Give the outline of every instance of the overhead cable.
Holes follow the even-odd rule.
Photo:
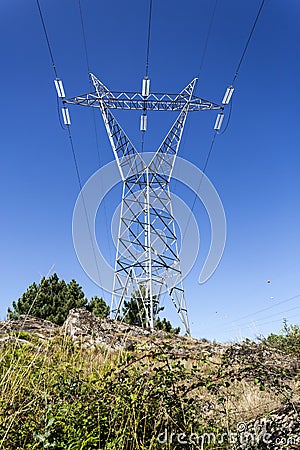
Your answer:
[[[203,49],[202,54],[200,65],[198,73],[199,73],[199,77],[203,66],[207,50],[209,41],[211,34],[212,29],[216,11],[218,2],[218,0],[215,0],[215,2],[209,25],[208,31],[206,37]]]
[[[265,0],[262,0],[260,7],[256,16],[252,27],[244,48],[240,59],[237,66],[233,80],[231,84],[227,89],[223,98],[222,104],[227,105],[231,102],[228,119],[224,130],[221,132],[221,127],[224,116],[220,113],[218,114],[217,119],[215,123],[214,132],[209,150],[205,162],[204,167],[202,171],[204,175],[205,174],[212,152],[217,134],[221,135],[225,133],[229,125],[230,120],[232,112],[232,100],[231,98],[234,91],[234,83],[238,75],[241,66],[252,37],[257,23],[265,2]],[[211,19],[206,41],[203,52],[201,64],[204,59],[205,54],[207,49],[207,45],[209,37],[210,36],[217,5],[217,0],[216,0]],[[199,193],[203,178],[203,174],[199,183],[199,187],[195,195],[194,201],[190,212],[190,216],[192,213],[196,202],[196,199]],[[184,236],[187,230],[190,221],[190,217],[189,218],[186,229],[183,235]]]
[[[229,323],[233,323],[238,322],[242,320],[246,319],[262,312],[269,310],[282,304],[287,303],[299,297],[300,297],[300,293],[296,295],[291,297],[264,308],[259,310],[252,313],[250,313],[237,319],[235,319],[229,322]]]
[[[54,60],[53,53],[51,47],[50,42],[45,24],[45,23],[40,5],[40,4],[39,0],[36,0],[37,5],[43,29],[47,44],[51,60],[53,69],[55,74],[56,78],[58,78],[58,76],[55,63]]]
[[[150,0],[149,3],[149,11],[148,26],[147,41],[146,60],[145,74],[146,78],[148,78],[149,70],[149,60],[150,46],[151,30],[152,14],[152,10],[153,0]]]
[[[62,113],[64,122],[67,128],[69,140],[73,157],[77,178],[78,183],[80,190],[84,207],[85,214],[87,222],[89,234],[93,251],[94,258],[100,285],[104,296],[104,292],[101,281],[101,277],[93,241],[92,234],[88,218],[84,197],[82,191],[82,184],[79,169],[78,163],[74,146],[70,126],[71,122],[69,112],[67,107],[63,105],[62,109]],[[59,78],[55,62],[54,57],[46,27],[39,0],[36,0],[40,18],[48,48],[49,53],[51,61],[55,76],[54,82],[57,93],[57,99],[61,98],[62,100],[65,96],[65,94],[62,82]]]
[[[58,76],[53,54],[50,43],[46,27],[41,8],[39,0],[36,0],[36,2],[41,22],[45,37],[52,65],[53,70],[55,75],[55,81],[61,81]],[[55,85],[57,92],[57,112],[60,125],[63,130],[65,130],[65,129],[61,120],[60,108],[59,101],[58,87],[59,86]]]
[[[90,74],[90,68],[88,52],[86,35],[85,31],[83,15],[81,3],[81,0],[78,0],[80,16],[82,32],[84,45],[85,50],[85,54],[86,62],[87,66],[88,74]]]
[[[217,131],[215,130],[210,146],[204,165],[197,190],[194,196],[194,199],[190,210],[189,215],[185,229],[182,236],[182,241],[183,241],[186,235],[189,226],[196,202],[203,180],[209,161],[215,142],[216,137],[217,135]]]
[[[101,278],[99,267],[96,255],[96,249],[95,251],[94,241],[92,238],[92,232],[88,218],[88,216],[85,199],[83,194],[82,187],[82,183],[80,175],[78,163],[72,137],[70,126],[71,125],[67,124],[68,136],[72,152],[75,167],[77,178],[78,184],[79,186],[82,199],[85,215],[88,228],[93,254],[95,262],[98,277],[101,287],[104,298],[104,292],[102,287]]]
[[[239,73],[240,68],[244,59],[245,55],[249,45],[255,29],[260,15],[262,11],[265,1],[266,0],[262,0],[261,4],[255,19],[248,38],[243,51],[240,59],[238,64],[232,81],[232,84],[233,86]]]
[[[205,160],[204,166],[202,170],[202,174],[199,183],[197,191],[195,193],[193,202],[190,210],[188,219],[187,224],[184,231],[182,235],[182,242],[186,235],[191,219],[192,214],[196,203],[196,200],[199,195],[200,189],[202,184],[203,178],[206,172],[209,162],[214,146],[217,134],[221,135],[225,133],[229,125],[232,112],[232,95],[234,91],[233,85],[237,77],[242,63],[249,45],[258,20],[266,0],[262,0],[261,4],[255,19],[248,38],[235,72],[232,83],[227,89],[223,98],[222,103],[226,106],[230,101],[230,106],[228,119],[224,130],[220,132],[221,127],[224,117],[224,113],[219,113],[216,120],[214,128],[214,132],[207,156]],[[207,35],[202,54],[200,69],[202,68],[208,45],[209,38],[211,34],[213,23],[215,16],[218,0],[216,0],[213,10]]]
[[[264,325],[271,322],[262,322],[270,318],[276,317],[276,316],[280,315],[282,316],[277,319],[273,321],[275,322],[281,320],[285,315],[286,313],[300,309],[300,306],[295,306],[297,307],[290,308],[267,316],[256,319],[253,319],[253,323],[255,323],[255,325],[260,325],[258,326]],[[235,326],[233,326],[229,329],[225,329],[224,332],[232,332],[239,328],[239,329],[248,327],[251,323],[249,321],[244,324],[239,324]]]
[[[142,95],[145,101],[149,95],[150,91],[150,80],[148,76],[149,74],[149,60],[150,48],[151,30],[152,14],[153,0],[149,0],[149,4],[148,27],[147,36],[146,55],[145,72],[145,76],[142,81]],[[142,114],[140,118],[141,144],[141,150],[143,153],[144,149],[145,137],[145,133],[147,129],[147,113],[146,102],[144,102],[144,109]]]
[[[212,151],[214,146],[217,133],[217,130],[215,130],[213,136],[209,149],[204,165],[199,183],[198,188],[195,194],[193,202],[185,229],[182,236],[182,240],[184,239],[188,229],[191,219],[192,213],[194,209],[196,202],[197,197],[200,191],[204,175],[206,171]],[[218,3],[218,0],[215,0],[215,2],[212,13],[207,33],[205,41],[203,48],[202,53],[199,69],[199,73],[198,78],[199,76],[204,64],[205,57],[207,52],[208,45],[212,30]]]
[[[236,68],[232,81],[231,85],[228,87],[225,93],[222,103],[225,105],[229,104],[230,100],[235,88],[234,87],[235,82],[238,76],[240,69],[244,59],[251,40],[256,27],[257,23],[262,11],[263,7],[265,3],[265,0],[262,0],[256,16],[251,29],[247,40]],[[226,125],[225,129],[221,132],[219,134],[221,135],[225,133],[229,125],[231,117],[232,109],[232,100],[230,104],[229,116]]]
[[[151,30],[152,12],[152,8],[153,0],[149,0],[149,5],[148,26],[146,52],[145,76],[142,81],[142,95],[145,101],[148,96],[149,96],[150,92],[150,80],[148,76],[149,74],[149,62],[150,46]],[[147,129],[147,113],[146,102],[144,102],[144,109],[140,119],[140,130],[142,133],[142,141],[141,146],[142,152],[144,151],[145,137],[145,133]]]
[[[81,2],[81,0],[78,0],[80,16],[82,32],[85,52],[85,57],[89,80],[89,83],[92,89],[94,88],[90,75],[91,71],[90,70],[90,60],[89,55],[86,35],[84,21],[83,12]],[[93,122],[94,131],[95,137],[99,168],[102,167],[102,162],[100,150],[100,146],[98,137],[96,115],[95,108],[92,108]],[[108,217],[106,207],[105,198],[103,201],[104,210],[104,214],[106,226],[107,234],[109,229],[108,224]],[[110,261],[112,261],[111,241],[107,238]]]

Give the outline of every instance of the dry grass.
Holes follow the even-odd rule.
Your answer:
[[[18,336],[22,341],[8,342],[0,348],[0,429],[1,433],[0,448],[7,450],[49,448],[54,441],[56,448],[67,448],[64,439],[71,440],[82,433],[82,440],[86,436],[92,441],[85,447],[73,446],[71,450],[100,448],[105,450],[136,449],[156,448],[152,432],[171,425],[181,430],[193,430],[222,432],[240,422],[246,422],[277,409],[282,405],[299,399],[299,384],[297,372],[289,371],[285,360],[284,372],[274,365],[277,360],[273,354],[262,353],[267,360],[260,355],[261,349],[252,345],[238,350],[238,356],[228,347],[228,357],[223,354],[209,353],[207,346],[194,351],[189,358],[186,351],[182,357],[178,355],[178,343],[175,350],[170,339],[166,344],[161,340],[155,347],[153,340],[145,341],[132,352],[109,350],[100,347],[92,350],[85,349],[85,343],[76,347],[67,336],[59,336],[50,340],[40,340],[35,336],[22,333]],[[95,427],[101,428],[102,444],[96,434]],[[194,343],[185,338],[181,341],[194,348]],[[291,358],[291,368],[295,361]]]

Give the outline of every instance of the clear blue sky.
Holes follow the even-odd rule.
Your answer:
[[[203,244],[195,268],[185,281],[193,336],[226,341],[242,336],[253,336],[280,330],[283,316],[294,324],[300,320],[300,296],[288,301],[284,301],[300,294],[299,196],[300,188],[299,90],[300,70],[300,4],[298,0],[267,0],[236,82],[231,121],[227,133],[218,137],[207,171],[223,202],[228,222],[228,238],[223,258],[217,271],[205,285],[199,285],[197,279],[209,245],[209,223],[200,201],[195,207]],[[0,4],[1,107],[1,223],[1,299],[0,318],[5,317],[7,307],[55,264],[53,271],[68,281],[74,277],[82,286],[87,296],[102,295],[101,290],[89,280],[78,263],[72,241],[71,226],[73,209],[79,190],[68,139],[58,122],[52,69],[35,1],[2,0]],[[148,4],[147,0],[109,1],[82,0],[91,70],[113,90],[139,90],[145,67]],[[162,1],[154,0],[150,58],[151,90],[176,92],[197,75],[214,2],[210,0]],[[219,0],[211,35],[197,89],[198,96],[219,102],[232,79],[260,3],[256,0]],[[78,5],[76,1],[40,0],[59,75],[63,80],[68,97],[89,91],[89,87]],[[99,168],[92,114],[88,109],[73,107],[71,111],[73,137],[83,183]],[[179,154],[202,169],[211,142],[215,113],[201,112],[190,116]],[[102,165],[114,159],[99,116],[98,132]],[[126,129],[133,130],[138,127],[137,115],[120,118]],[[161,131],[158,126],[150,135],[159,142]],[[170,318],[175,324],[176,318],[172,308],[166,308]],[[107,232],[103,224],[98,232],[104,239]],[[190,207],[194,197],[183,192]],[[113,196],[117,206],[120,193],[116,190]],[[108,215],[113,212],[112,205],[107,205]]]

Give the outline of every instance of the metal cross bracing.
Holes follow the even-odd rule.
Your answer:
[[[112,92],[92,74],[90,75],[96,92],[64,100],[64,103],[95,107],[100,109],[123,183],[123,189],[117,245],[111,311],[111,318],[120,318],[124,301],[132,298],[139,299],[138,306],[142,305],[143,311],[140,311],[145,326],[154,329],[154,323],[162,295],[166,293],[172,300],[184,326],[186,333],[190,335],[190,330],[180,262],[173,210],[169,185],[188,112],[203,110],[222,110],[223,106],[202,99],[193,95],[197,79],[193,79],[179,94],[154,94],[149,92],[148,78],[143,80],[142,93]],[[110,109],[141,109],[144,117],[148,110],[179,111],[179,114],[160,146],[150,161],[146,161],[142,153],[138,152],[112,113]]]
[[[166,111],[181,111],[186,105],[188,99],[189,106],[188,111],[192,112],[202,110],[219,110],[221,106],[196,96],[188,97],[188,93],[184,90],[179,94],[155,93],[151,93],[147,96],[143,96],[141,92],[113,92],[109,90],[92,74],[90,74],[91,77],[96,90],[95,92],[81,95],[65,100],[66,103],[71,103],[83,106],[87,106],[99,108],[99,100],[103,102],[107,108],[113,109],[130,110],[141,110]]]

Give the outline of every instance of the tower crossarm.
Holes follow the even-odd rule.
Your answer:
[[[186,107],[187,101],[185,98],[178,96],[178,94],[156,93],[152,93],[145,99],[140,92],[116,92],[102,93],[100,97],[97,92],[93,92],[86,94],[80,95],[72,98],[66,99],[65,103],[99,108],[99,99],[103,102],[107,108],[113,109],[130,110],[137,110],[170,111],[180,111]],[[193,96],[189,102],[188,111],[192,112],[204,110],[223,110],[223,106],[199,97]]]

